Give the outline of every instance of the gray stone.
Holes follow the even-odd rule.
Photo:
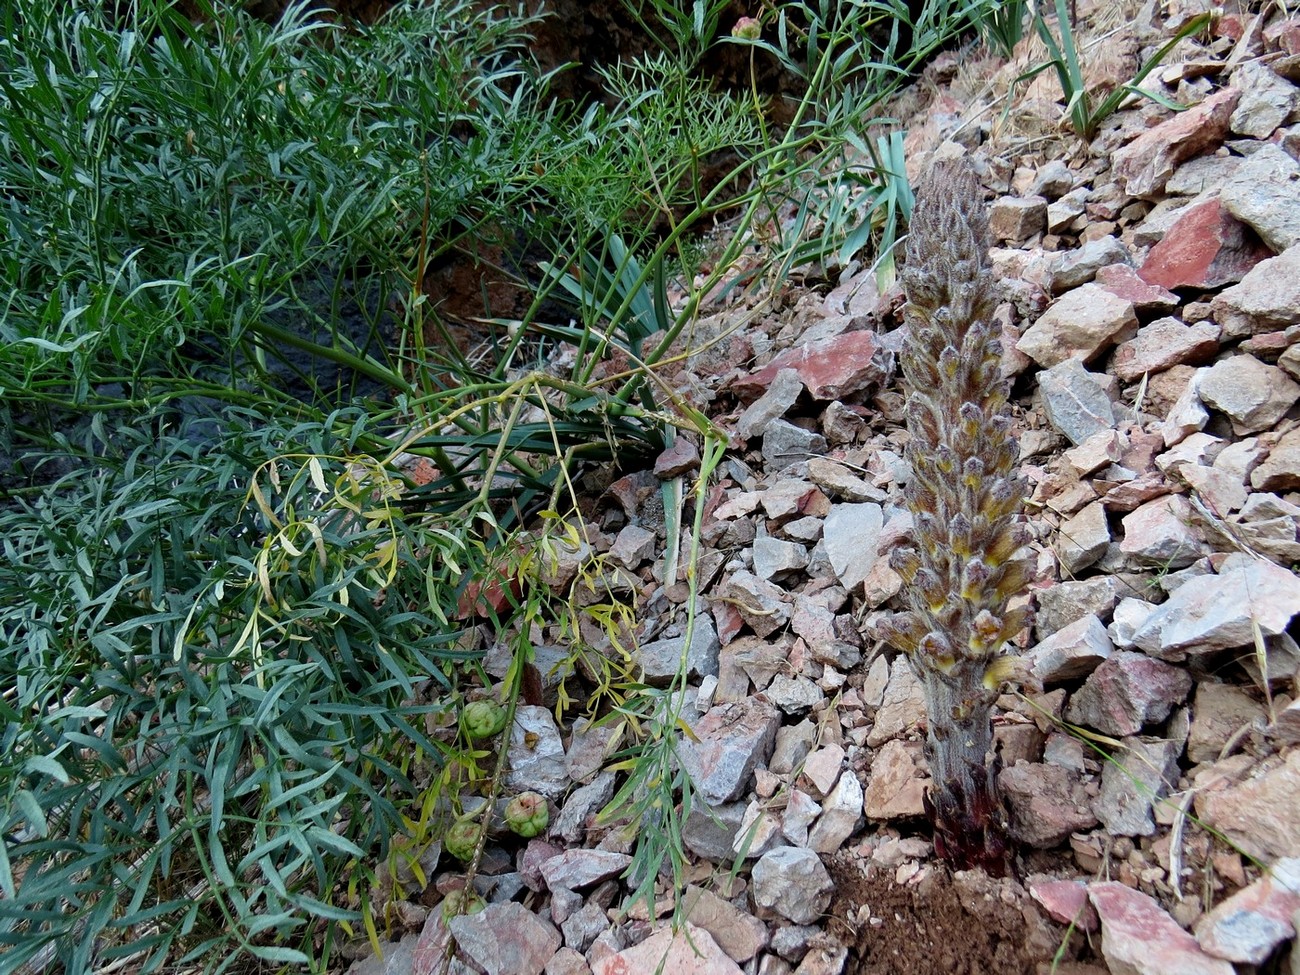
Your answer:
[[[1222,188],[1220,196],[1223,207],[1233,216],[1252,227],[1273,250],[1280,253],[1300,242],[1300,164],[1280,148],[1268,144],[1252,154]]]
[[[765,692],[765,697],[787,714],[796,715],[804,714],[825,700],[825,695],[812,680],[801,675],[789,676],[777,674]]]
[[[610,922],[603,909],[598,904],[588,903],[566,918],[561,925],[565,945],[578,951],[585,952],[600,934],[611,927]]]
[[[536,791],[551,799],[563,795],[571,783],[560,732],[549,709],[540,706],[518,705],[507,752],[509,769],[505,778],[506,789],[511,792]]]
[[[884,527],[883,509],[878,503],[835,504],[825,519],[822,542],[839,581],[850,592],[860,587],[879,557],[877,549],[878,540]]]
[[[454,917],[447,922],[459,949],[490,975],[539,975],[561,945],[561,936],[553,926],[519,903],[489,904],[482,912]]]
[[[1031,186],[1031,194],[1051,199],[1057,199],[1071,191],[1075,183],[1075,175],[1062,160],[1051,159],[1038,168]]]
[[[585,837],[588,820],[600,811],[613,797],[615,786],[615,774],[609,771],[601,771],[592,782],[573,791],[564,802],[559,815],[550,828],[550,833],[563,839],[569,843],[578,843]]]
[[[763,433],[771,422],[784,416],[794,405],[803,389],[803,384],[796,369],[779,369],[763,395],[746,409],[736,421],[736,433],[743,441]]]
[[[1136,734],[1146,725],[1160,722],[1167,718],[1175,706],[1185,700],[1193,681],[1185,670],[1132,651],[1120,650],[1098,665],[1079,691],[1074,694],[1066,711],[1066,720],[1093,728],[1108,735],[1118,737]]]
[[[632,860],[627,854],[597,849],[571,849],[541,862],[540,871],[549,889],[563,888],[571,890],[580,890],[621,874]]]
[[[1104,375],[1089,373],[1078,359],[1068,359],[1039,374],[1039,387],[1042,395],[1044,410],[1052,427],[1076,445],[1081,444],[1091,436],[1114,427],[1116,418]]]
[[[1125,749],[1104,764],[1100,794],[1093,804],[1093,811],[1112,836],[1150,836],[1156,831],[1151,809],[1154,801],[1167,795],[1170,785],[1178,779],[1177,759],[1179,748],[1175,742],[1160,739],[1126,738],[1121,741]]]
[[[1000,772],[998,781],[1000,789],[1009,806],[1010,816],[1009,831],[1012,839],[1038,849],[1049,849],[1065,841],[1073,833],[1089,830],[1097,824],[1097,819],[1089,807],[1087,795],[1080,781],[1065,769],[1056,765],[1021,762]]]
[[[703,803],[694,803],[682,829],[682,837],[687,848],[698,857],[717,863],[728,861],[733,855],[733,846],[740,831],[746,805],[744,801],[710,806]]]
[[[1176,590],[1167,602],[1156,608],[1133,634],[1132,642],[1147,653],[1165,660],[1176,661],[1210,654],[1220,650],[1253,645],[1256,625],[1265,637],[1283,633],[1296,613],[1300,611],[1300,580],[1292,573],[1272,563],[1235,553],[1226,558],[1217,574],[1193,578]]]
[[[1253,356],[1244,354],[1223,359],[1205,371],[1200,380],[1199,395],[1202,401],[1228,415],[1232,422],[1234,432],[1240,436],[1259,432],[1271,428],[1300,397],[1300,386],[1281,369],[1261,362]]]
[[[760,909],[774,912],[798,924],[809,924],[818,920],[829,905],[834,884],[816,852],[804,848],[783,847],[767,852],[755,863],[752,873],[752,891],[755,902]]]
[[[1042,641],[1026,655],[1035,678],[1045,685],[1057,684],[1086,677],[1111,656],[1113,646],[1101,621],[1096,616],[1090,615],[1066,626]]]
[[[667,686],[677,675],[687,644],[684,635],[641,644],[636,656],[642,666],[645,681],[653,686]],[[698,681],[705,676],[717,676],[719,672],[719,639],[712,620],[705,613],[698,613],[695,619],[689,647],[685,655],[689,679]]]
[[[827,449],[826,439],[819,434],[779,419],[773,419],[764,427],[762,441],[762,455],[768,470],[774,472],[782,470],[791,465],[825,453]]]
[[[811,751],[817,734],[817,728],[813,721],[806,719],[797,724],[781,726],[777,731],[774,748],[769,765],[769,770],[778,775],[787,775],[802,764]]]
[[[1063,569],[1072,575],[1080,572],[1095,563],[1105,552],[1111,540],[1105,509],[1101,502],[1094,502],[1063,522],[1059,530],[1059,538],[1056,545],[1057,554]]]
[[[788,594],[770,582],[760,579],[750,572],[740,571],[735,573],[720,587],[717,595],[728,600],[735,607],[746,624],[760,637],[767,637],[786,626],[790,620],[791,610]]]
[[[1108,634],[1115,646],[1127,649],[1134,648],[1133,637],[1151,616],[1157,606],[1151,602],[1134,597],[1125,597],[1115,606],[1112,621],[1108,628]]]
[[[1300,909],[1300,858],[1286,857],[1273,864],[1268,874],[1218,904],[1195,924],[1195,934],[1200,945],[1208,954],[1234,962],[1261,966],[1282,942],[1295,937],[1294,919]]]
[[[1131,256],[1126,245],[1114,236],[1104,236],[1085,243],[1077,249],[1059,253],[1049,262],[1046,284],[1052,293],[1059,294],[1091,282],[1102,268],[1114,265],[1131,263]]]
[[[839,850],[843,844],[857,829],[861,823],[864,805],[864,791],[855,773],[851,769],[843,772],[835,786],[826,796],[822,803],[822,814],[808,835],[808,847],[818,853],[832,854]]]
[[[1187,379],[1186,383],[1178,397],[1168,411],[1159,431],[1166,446],[1177,444],[1187,437],[1204,428],[1209,420],[1209,413],[1201,401],[1199,394],[1200,383],[1207,369],[1196,369]]]
[[[1251,335],[1280,330],[1296,322],[1296,310],[1300,305],[1300,246],[1287,250],[1277,257],[1262,261],[1249,271],[1241,282],[1222,291],[1211,300],[1211,314],[1222,327],[1224,340],[1244,338]]]
[[[738,797],[750,783],[755,767],[769,758],[780,722],[779,711],[769,702],[759,697],[739,702],[718,705],[692,725],[696,740],[684,737],[678,745],[678,758],[691,777],[701,798],[709,804],[729,802]]]
[[[1040,642],[1068,625],[1091,615],[1105,621],[1110,617],[1121,596],[1127,589],[1116,576],[1105,575],[1083,580],[1068,580],[1035,592],[1038,608],[1035,618],[1035,632]]]
[[[822,812],[822,807],[811,796],[799,789],[795,788],[790,790],[787,796],[785,807],[780,816],[782,834],[792,845],[803,847],[808,846],[808,829]]]
[[[1119,297],[1097,284],[1091,282],[1064,294],[1022,335],[1017,347],[1041,366],[1050,368],[1077,356],[1088,362],[1114,343],[1126,340],[1137,332],[1138,322],[1132,302]]]
[[[1262,61],[1250,60],[1240,65],[1232,75],[1232,86],[1242,91],[1241,98],[1229,121],[1231,132],[1264,141],[1293,114],[1300,100],[1300,89],[1281,77]]]
[[[769,537],[758,537],[752,545],[754,574],[764,580],[773,580],[803,569],[808,565],[808,551],[803,545]]]

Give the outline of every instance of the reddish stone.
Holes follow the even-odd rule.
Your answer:
[[[457,617],[463,621],[473,617],[487,619],[506,615],[513,605],[517,605],[522,596],[522,589],[517,579],[510,580],[508,592],[500,578],[494,578],[489,580],[471,580],[459,596],[457,604]]]
[[[1187,209],[1149,253],[1138,274],[1143,281],[1166,289],[1189,288],[1211,289],[1238,282],[1259,262],[1272,256],[1272,252],[1249,227],[1224,210],[1216,198]]]
[[[1201,950],[1194,937],[1182,929],[1150,896],[1113,881],[1092,883],[1089,887],[1089,895],[1102,923],[1102,953],[1112,971],[1148,975],[1232,975],[1234,969],[1230,963],[1211,957]]]
[[[1241,96],[1241,91],[1234,89],[1223,89],[1200,103],[1147,131],[1115,153],[1113,159],[1113,171],[1130,195],[1138,197],[1156,197],[1180,163],[1218,147],[1227,135],[1229,120]]]
[[[732,389],[742,401],[758,398],[783,368],[795,369],[810,395],[819,400],[839,400],[879,383],[888,378],[880,356],[881,349],[873,332],[855,331],[790,349],[782,353],[761,370],[732,382]]]
[[[1225,13],[1216,19],[1212,26],[1211,31],[1214,37],[1225,37],[1235,41],[1241,40],[1245,33],[1245,23],[1240,15]]]
[[[1086,884],[1082,881],[1064,880],[1046,880],[1029,884],[1029,893],[1054,919],[1064,924],[1071,924],[1090,933],[1097,931],[1100,920],[1089,901]]]
[[[695,444],[686,437],[678,436],[674,441],[673,445],[659,455],[654,464],[654,472],[657,477],[667,480],[687,473],[698,467],[700,459],[699,451]]]
[[[1176,308],[1179,303],[1178,297],[1164,288],[1144,281],[1132,266],[1121,263],[1108,266],[1098,270],[1095,281],[1116,296],[1131,302],[1137,310],[1166,310]]]
[[[1274,47],[1289,55],[1300,54],[1300,18],[1294,17],[1288,19],[1275,22],[1266,27],[1263,33],[1264,39],[1270,47]]]

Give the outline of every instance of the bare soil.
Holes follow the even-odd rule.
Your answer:
[[[898,884],[893,870],[859,858],[845,850],[827,864],[837,885],[827,928],[851,948],[845,975],[982,975],[1047,972],[1059,951],[1062,963],[1091,958],[1094,954],[1082,935],[1050,920],[1015,879],[991,879],[979,871],[953,875],[943,865],[927,864],[910,880]],[[1086,966],[1070,966],[1075,972],[1104,971]]]

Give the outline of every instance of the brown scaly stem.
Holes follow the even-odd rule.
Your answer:
[[[935,827],[936,852],[958,868],[979,866],[999,876],[1007,869],[1003,808],[997,794],[989,714],[1010,659],[1001,657],[1003,645],[1025,625],[1024,611],[1007,607],[1028,581],[1024,562],[1018,554],[1026,538],[1018,517],[1025,491],[1015,469],[1017,449],[1007,415],[1008,383],[1000,377],[1001,344],[992,334],[991,319],[995,298],[989,262],[987,218],[978,180],[964,159],[936,163],[919,188],[902,275],[909,332],[899,358],[910,391],[906,414],[911,439],[905,451],[913,472],[905,497],[914,519],[912,546],[894,550],[889,561],[906,582],[902,594],[908,608],[880,623],[879,635],[906,653],[924,689],[928,716],[927,754],[933,779],[926,806]]]

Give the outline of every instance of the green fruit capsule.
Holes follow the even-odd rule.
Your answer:
[[[462,819],[455,822],[448,830],[443,839],[444,850],[461,861],[469,861],[473,856],[481,835],[481,828],[479,823],[470,819]]]
[[[462,719],[465,730],[469,736],[476,739],[489,737],[498,733],[504,729],[507,719],[507,712],[500,704],[491,700],[477,700],[465,706]]]
[[[505,820],[508,827],[518,835],[524,838],[532,838],[544,831],[549,823],[549,810],[546,799],[537,792],[523,792],[509,801],[505,810]]]
[[[466,891],[463,887],[450,891],[445,897],[441,906],[441,913],[444,920],[449,920],[457,916],[475,914],[485,910],[486,902],[475,893]]]

